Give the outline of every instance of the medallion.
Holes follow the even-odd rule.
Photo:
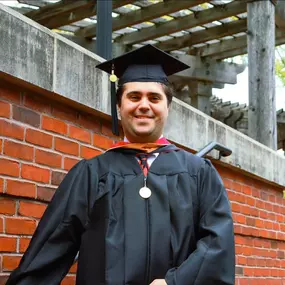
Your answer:
[[[148,187],[144,186],[146,187],[142,187],[139,191],[139,194],[142,198],[147,199],[151,196],[152,192],[151,191]]]

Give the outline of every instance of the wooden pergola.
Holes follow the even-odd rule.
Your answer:
[[[212,93],[212,88],[223,88],[225,83],[236,84],[236,77],[245,67],[222,60],[247,53],[249,57],[249,106],[247,106],[248,127],[247,134],[255,139],[272,148],[277,150],[277,128],[275,104],[274,63],[274,46],[285,44],[285,1],[271,0],[211,0],[143,0],[139,1],[127,0],[112,0],[112,24],[113,54],[117,55],[150,43],[172,54],[191,65],[190,69],[171,78],[176,89],[178,98],[189,103],[204,112],[217,118],[216,110],[211,99]],[[18,0],[19,5],[13,8],[37,22],[61,34],[95,53],[96,36],[98,32],[97,25],[97,1],[103,0]],[[278,148],[285,146],[285,122],[282,114],[282,122],[278,122]]]

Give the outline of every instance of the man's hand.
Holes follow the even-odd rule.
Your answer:
[[[156,279],[151,283],[149,284],[152,285],[167,285],[166,281],[164,280],[166,279]]]

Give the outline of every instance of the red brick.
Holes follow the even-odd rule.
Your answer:
[[[0,197],[0,214],[10,215],[14,215],[16,212],[16,202],[14,200],[6,198]]]
[[[52,109],[52,114],[53,116],[58,118],[64,120],[72,122],[76,122],[77,118],[77,111],[72,108],[71,108],[67,106],[62,106],[62,105],[60,106],[53,106]]]
[[[236,197],[237,193],[233,191],[229,190],[227,190],[228,197],[230,201],[236,201]]]
[[[249,282],[248,284],[249,280],[248,279],[242,278],[236,278],[236,283],[234,284],[239,285],[249,285]]]
[[[268,217],[268,212],[264,211],[260,211],[260,218],[267,219]]]
[[[65,170],[69,170],[76,164],[80,161],[79,159],[75,159],[67,157],[65,157],[64,160],[64,168]]]
[[[52,146],[52,142],[53,138],[51,135],[44,133],[43,132],[31,129],[27,129],[26,132],[26,141],[33,144],[48,148],[51,148]]]
[[[235,268],[235,274],[238,275],[243,275],[243,267],[237,266]]]
[[[45,201],[49,202],[52,198],[55,192],[55,189],[54,188],[39,186],[37,188],[37,199],[44,201]]]
[[[40,127],[40,123],[41,119],[39,114],[31,110],[13,105],[13,119],[14,119],[23,123],[31,125],[35,127]]]
[[[236,193],[235,198],[236,201],[240,203],[245,204],[246,200],[246,199],[245,195],[238,193]]]
[[[11,111],[10,110],[10,104],[2,101],[0,101],[0,117],[10,118]]]
[[[6,220],[6,233],[9,234],[15,234],[32,235],[34,232],[36,228],[36,222],[35,220],[7,217]]]
[[[223,178],[223,183],[225,188],[227,189],[231,189],[232,184],[232,180],[225,178]]]
[[[21,100],[21,95],[20,91],[16,89],[9,84],[4,81],[0,81],[0,98],[19,104]]]
[[[0,217],[0,233],[3,233],[4,231],[4,218],[2,217]]]
[[[4,181],[1,177],[0,179],[0,193],[3,193],[4,191]]]
[[[255,199],[251,197],[246,197],[246,204],[247,204],[254,207],[255,205],[256,199]]]
[[[254,218],[248,217],[246,219],[246,224],[250,226],[255,226],[256,225],[255,220]]]
[[[15,139],[22,140],[24,139],[24,128],[13,123],[7,122],[2,119],[0,119],[0,136],[15,138]]]
[[[60,184],[66,175],[66,173],[57,171],[52,171],[51,180],[51,184],[54,185],[60,185]]]
[[[237,223],[244,224],[246,223],[246,216],[238,214],[237,213],[235,220]]]
[[[36,152],[35,157],[35,161],[36,163],[45,165],[57,168],[60,168],[62,163],[62,156],[58,154],[37,149]]]
[[[273,207],[271,203],[269,203],[265,202],[265,209],[268,211],[272,211],[273,209]]]
[[[21,256],[15,256],[7,255],[3,255],[3,270],[6,271],[11,271],[15,269],[19,264],[21,259]]]
[[[41,168],[36,166],[23,164],[22,167],[21,174],[22,178],[39,182],[48,183],[50,179],[50,170]]]
[[[233,202],[232,201],[231,206],[233,212],[237,212],[237,213],[241,212],[241,205],[237,203]]]
[[[17,177],[19,176],[20,169],[19,167],[19,163],[17,162],[2,158],[0,158],[0,174]]]
[[[285,221],[285,217],[282,215],[278,215],[280,214],[276,215],[277,221],[277,222],[282,223],[284,223]]]
[[[55,150],[68,154],[69,154],[77,156],[79,155],[79,144],[71,141],[60,138],[55,138]]]
[[[65,135],[67,134],[67,124],[64,122],[60,120],[59,120],[49,117],[43,115],[42,118],[42,129],[43,129],[57,133]]]
[[[242,256],[238,256],[237,259],[237,264],[242,265],[246,265],[247,263],[246,257]]]
[[[247,276],[254,276],[254,268],[250,268],[246,267],[244,269],[244,275]]]
[[[48,205],[36,203],[34,202],[30,202],[20,201],[18,213],[21,216],[32,217],[37,218],[41,218],[47,206]]]
[[[276,197],[273,195],[269,195],[269,201],[272,203],[276,203]]]
[[[260,228],[264,228],[264,221],[260,219],[257,219],[256,222],[256,227]]]
[[[117,140],[121,140],[123,138],[123,134],[121,128],[119,131],[120,135],[118,136],[114,135],[112,132],[112,126],[110,122],[103,121],[102,124],[102,134],[106,136],[111,137]]]
[[[263,201],[257,200],[256,201],[256,207],[260,209],[264,209],[265,207],[265,205]]]
[[[31,183],[23,182],[21,181],[7,180],[7,188],[6,193],[11,195],[25,197],[35,198],[36,196],[36,185]]]
[[[23,105],[33,110],[40,111],[38,112],[49,114],[51,113],[51,105],[49,101],[41,95],[27,94],[24,95]]]
[[[87,159],[89,159],[101,154],[102,152],[96,149],[91,148],[83,146],[81,146],[81,157]]]
[[[0,237],[0,252],[15,252],[17,247],[17,238],[13,237]]]
[[[22,253],[26,251],[28,247],[31,240],[31,238],[21,237],[20,238],[19,247],[19,251]]]
[[[273,210],[276,214],[281,213],[282,213],[280,210],[281,207],[278,205],[273,205]]]
[[[112,147],[114,143],[114,141],[105,137],[101,136],[97,134],[94,134],[93,137],[93,145],[100,148],[104,149],[108,149]]]
[[[239,244],[244,245],[246,244],[246,237],[241,236],[237,235],[235,237],[235,244]]]
[[[33,161],[34,155],[34,148],[30,146],[23,144],[11,141],[6,141],[8,140],[4,141],[4,154],[8,156],[20,159],[29,161]]]
[[[251,187],[247,185],[241,185],[241,192],[248,195],[251,195],[252,193]]]
[[[3,141],[4,140],[0,139],[0,154],[2,154],[3,146]]]
[[[263,191],[261,191],[260,194],[260,198],[265,201],[268,201],[269,197],[269,194]]]
[[[285,254],[284,251],[278,251],[277,253],[277,257],[280,259],[284,259],[285,258]]]
[[[90,144],[91,142],[91,135],[89,131],[84,130],[84,129],[69,125],[69,137],[70,137],[77,140]]]
[[[232,183],[232,189],[236,191],[241,192],[242,186],[241,184],[234,181]]]
[[[101,125],[100,121],[99,121],[95,118],[91,116],[84,114],[79,114],[78,122],[79,126],[81,126],[87,129],[91,130],[95,132],[100,132],[101,130]]]

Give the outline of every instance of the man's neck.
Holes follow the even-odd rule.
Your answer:
[[[124,137],[124,141],[123,139],[124,142],[132,143],[134,143],[129,140],[128,139],[125,135]],[[161,135],[158,139],[164,138],[163,137],[163,135]],[[150,141],[146,141],[148,142],[140,142],[143,143],[150,143]],[[157,140],[151,142],[153,142],[153,143]]]

